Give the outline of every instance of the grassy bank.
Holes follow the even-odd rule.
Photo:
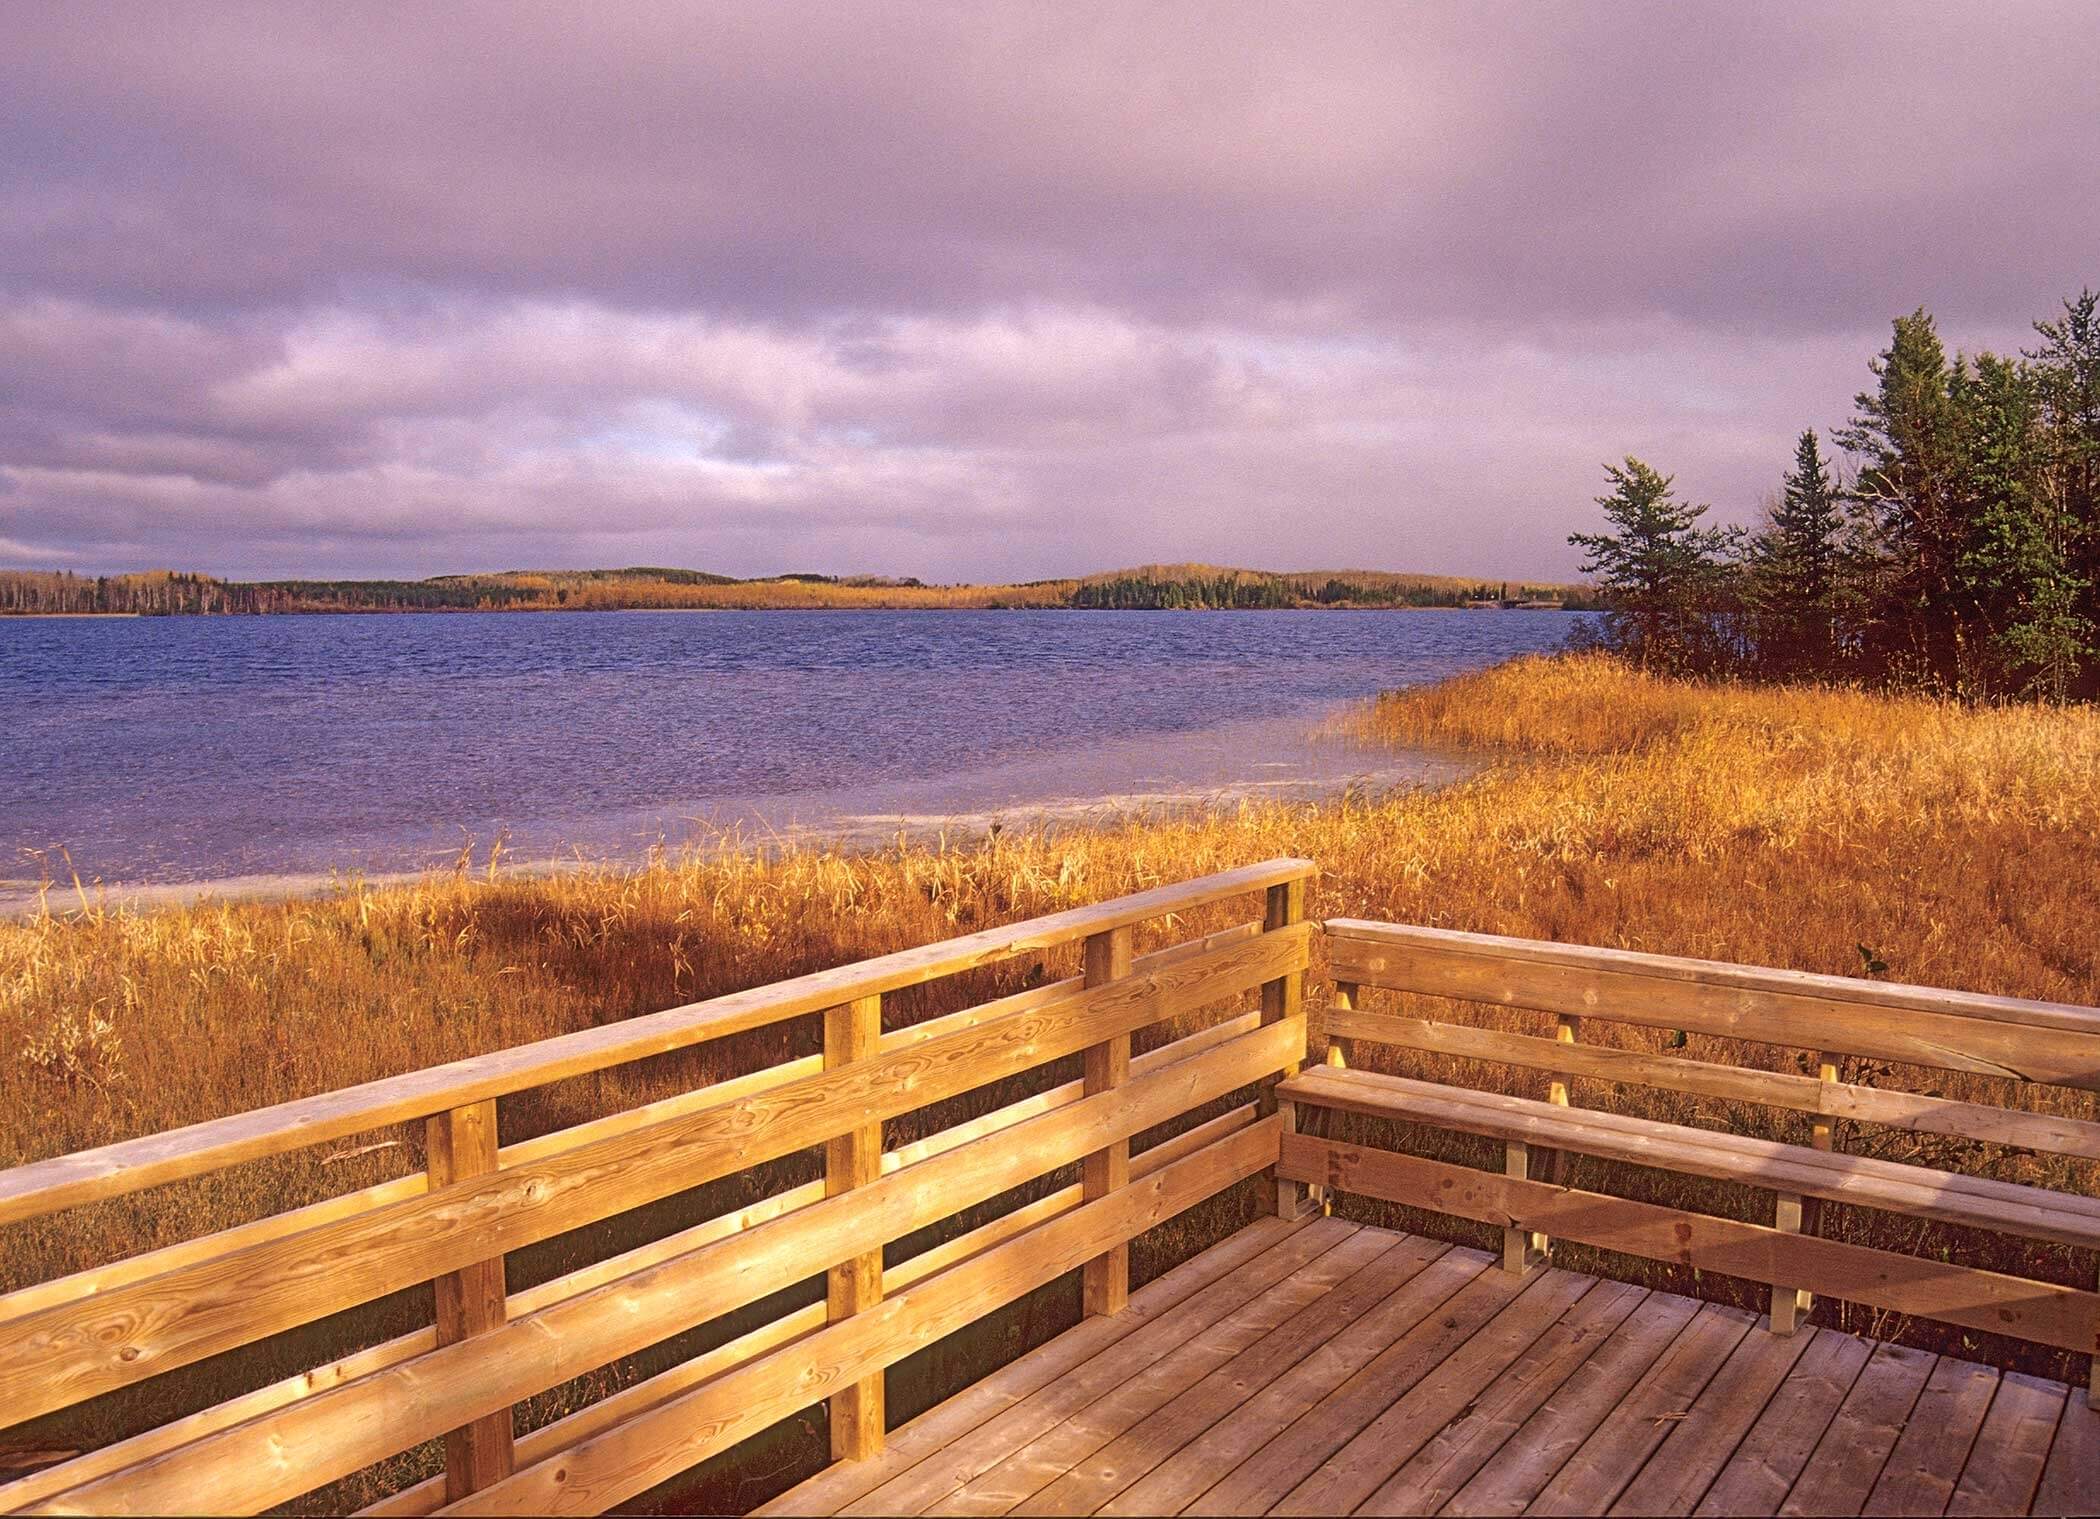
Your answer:
[[[1840,692],[1697,687],[1645,678],[1594,658],[1533,659],[1376,703],[1357,720],[1390,742],[1475,749],[1493,761],[1476,779],[1444,791],[1288,805],[848,857],[717,858],[511,883],[458,876],[319,899],[131,914],[77,911],[0,924],[0,1165],[67,1151],[569,1030],[1285,852],[1320,861],[1311,910],[1859,975],[1869,955],[1889,979],[2100,1004],[2100,713],[2043,709],[1977,709]],[[0,1287],[17,1285],[400,1173],[419,1163],[415,1134],[387,1148],[256,1166],[0,1232]],[[33,1431],[39,1444],[83,1444],[290,1371],[418,1320],[428,1306],[409,1294],[258,1353],[177,1373]],[[814,1048],[814,1028],[798,1027],[624,1075],[567,1084],[505,1105],[508,1141]],[[1830,1233],[2091,1285],[2092,1257],[1832,1208]],[[2094,1169],[1959,1140],[1840,1131],[1845,1147],[2092,1191]],[[1847,1077],[2095,1117],[2090,1098],[1856,1062]],[[1629,1090],[1614,1107],[1798,1139],[1806,1118]],[[2070,1374],[2034,1352],[1819,1304],[1848,1327]],[[929,1374],[929,1389],[1059,1320],[1057,1302],[1011,1314]],[[901,1001],[909,1021],[1018,987],[1037,967],[1024,964]],[[1747,1216],[1760,1204],[1712,1185],[1631,1174],[1614,1180],[1643,1194]],[[604,1252],[559,1239],[513,1258],[513,1289]],[[1565,1262],[1723,1296],[1736,1287],[1572,1249]],[[714,1189],[649,1210],[636,1235],[659,1234],[728,1204],[735,1193]],[[630,1367],[537,1400],[535,1423],[637,1373]],[[1701,1045],[1686,1052],[1792,1069],[1792,1052]],[[1436,1074],[1531,1092],[1521,1072],[1445,1065]],[[430,1460],[426,1451],[346,1492],[354,1498]],[[1530,1014],[1476,1012],[1477,1019],[1538,1032]],[[1473,1154],[1462,1139],[1421,1135],[1444,1154]],[[1628,1045],[1650,1036],[1598,1028]]]

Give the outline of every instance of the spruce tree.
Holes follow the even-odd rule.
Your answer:
[[[1794,461],[1765,527],[1751,540],[1748,569],[1759,661],[1768,672],[1785,676],[1834,674],[1841,661],[1840,602],[1847,551],[1848,514],[1815,431],[1808,428],[1798,440]]]
[[[1643,666],[1675,673],[1715,668],[1725,651],[1722,620],[1732,534],[1697,524],[1710,507],[1676,500],[1673,480],[1630,455],[1621,466],[1604,465],[1612,492],[1596,499],[1615,532],[1570,535],[1569,542],[1588,551],[1582,573],[1596,576],[1609,606],[1604,619],[1604,643]]]
[[[2065,300],[2062,320],[2034,324],[2044,343],[2030,353],[2043,416],[2046,491],[2062,521],[2070,570],[2080,587],[2072,611],[2088,626],[2100,622],[2100,296],[2086,289],[2077,298]],[[2094,662],[2072,684],[2077,694],[2100,697],[2100,662]]]
[[[2048,483],[2048,454],[2039,384],[2026,365],[1984,353],[1972,367],[1957,366],[1950,392],[1964,425],[1962,540],[1954,571],[1961,686],[1975,695],[2027,695],[2062,700],[2092,653],[2091,628],[2080,604],[2085,588],[2072,563],[2072,523]]]
[[[1867,631],[1870,649],[1887,675],[1900,680],[1948,685],[1955,680],[1956,631],[1952,614],[1954,568],[1959,546],[1961,443],[1956,407],[1950,392],[1954,377],[1931,316],[1921,308],[1895,321],[1891,345],[1870,364],[1878,386],[1855,397],[1856,420],[1837,435],[1840,445],[1863,460],[1851,492],[1872,528],[1875,544],[1873,602],[1877,618]]]

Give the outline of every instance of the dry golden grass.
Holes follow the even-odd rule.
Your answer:
[[[1850,974],[1872,949],[1894,979],[2091,1005],[2100,993],[2100,712],[1980,708],[1838,691],[1694,686],[1644,677],[1599,658],[1532,659],[1375,703],[1354,720],[1388,741],[1472,750],[1488,762],[1474,779],[1440,791],[1266,806],[869,853],[730,854],[517,882],[458,875],[283,904],[205,905],[148,914],[57,910],[0,928],[0,1166],[570,1030],[1285,852],[1320,862],[1311,910]],[[0,1233],[0,1289],[403,1172],[420,1158],[410,1133],[394,1149],[257,1166]],[[95,1440],[417,1322],[425,1307],[404,1299],[257,1354],[235,1374],[209,1367],[146,1384],[153,1396],[41,1429],[44,1442]],[[803,1026],[505,1103],[506,1141],[812,1048],[813,1029]],[[1861,1242],[1939,1253],[2090,1287],[2093,1257],[1834,1208],[1825,1227]],[[2094,1169],[1975,1144],[1845,1130],[1844,1147],[2090,1191]],[[2093,1101],[2077,1094],[1852,1062],[1847,1077],[2093,1117]],[[1575,1100],[1798,1139],[1805,1121],[1769,1111],[1578,1086]],[[2073,1368],[2017,1346],[1845,1312],[1845,1325],[2068,1375]],[[1742,1217],[1761,1205],[1722,1187],[1622,1171],[1612,1185]],[[1032,965],[929,990],[899,1010],[909,1020],[1018,986]],[[1717,1294],[1745,1289],[1573,1250],[1566,1261]],[[1789,1068],[1797,1053],[1695,1040],[1687,1054]],[[580,1261],[560,1240],[513,1262],[514,1288]],[[1534,1078],[1505,1069],[1448,1065],[1413,1069],[1530,1093]],[[534,1422],[634,1371],[536,1403]],[[1475,1009],[1459,1016],[1538,1032],[1543,1019]],[[1637,1044],[1641,1032],[1593,1023],[1583,1035]],[[663,1233],[686,1216],[659,1208],[638,1234]],[[1472,1154],[1465,1140],[1419,1136],[1446,1154]],[[1224,926],[1225,912],[1172,933]]]

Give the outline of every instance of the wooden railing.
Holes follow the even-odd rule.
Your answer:
[[[5,1225],[408,1122],[426,1125],[426,1170],[0,1296],[0,1427],[11,1426],[265,1340],[424,1282],[435,1283],[435,1323],[0,1486],[0,1511],[248,1512],[279,1504],[442,1435],[446,1471],[377,1505],[384,1513],[601,1511],[801,1409],[828,1400],[835,1455],[867,1456],[883,1442],[885,1367],[1069,1271],[1082,1270],[1087,1312],[1114,1313],[1127,1292],[1129,1239],[1224,1188],[1274,1169],[1285,1119],[1270,1089],[1305,1053],[1299,991],[1314,927],[1300,920],[1309,863],[1282,859],[525,1046],[0,1173],[0,1223]],[[500,1145],[501,1102],[518,1093],[820,1013],[823,1051],[524,1141]],[[512,1293],[504,1278],[509,1253],[818,1146],[825,1177]],[[826,1298],[515,1438],[514,1404],[823,1274]],[[905,1028],[882,1029],[885,995],[975,968],[1077,943],[1082,974]],[[1083,1076],[885,1152],[885,1122],[1077,1055]],[[884,1246],[1074,1164],[1081,1180],[884,1269]],[[1264,896],[1261,918],[1135,957],[1133,928],[1250,894]],[[1260,1008],[1214,1018],[1133,1059],[1132,1034],[1260,991]],[[1194,1123],[1201,1111],[1252,1085],[1260,1098]],[[1133,1155],[1132,1138],[1180,1119],[1180,1131]]]
[[[1841,1057],[2100,1092],[2100,1010],[1577,946],[1351,920],[1324,925],[1334,985],[1327,1063],[1281,1085],[1282,1097],[1298,1105],[1455,1130],[1502,1141],[1502,1174],[1309,1134],[1285,1134],[1279,1176],[1502,1226],[1505,1266],[1521,1273],[1546,1258],[1552,1237],[1770,1284],[1770,1329],[1790,1334],[1815,1293],[2096,1356],[2089,1391],[2100,1401],[2100,1292],[1817,1236],[1812,1208],[1825,1200],[2007,1235],[2000,1260],[2019,1265],[2026,1239],[2100,1252],[2099,1122],[1839,1079]],[[1836,1122],[1982,1141],[2067,1158],[2072,1185],[2060,1190],[1841,1152],[1833,1137]],[[1572,1152],[1769,1192],[1772,1223],[1760,1224],[1558,1185],[1558,1168],[1540,1164],[1551,1151]],[[1812,1115],[1807,1144],[1785,1143],[1606,1110],[1629,1085]],[[1364,1042],[1413,1052],[1415,1069],[1484,1061],[1495,1091],[1363,1070]],[[1416,996],[1535,1012],[1537,1033],[1448,1020],[1445,1002],[1419,1003]],[[1817,1074],[1741,1067],[1746,1043],[1805,1051]],[[1630,1048],[1583,1040],[1593,1022],[1631,1025]],[[1364,1006],[1371,987],[1408,995],[1397,1008]],[[1510,1096],[1512,1067],[1544,1089],[1534,1098]],[[1606,1098],[1597,1109],[1573,1103],[1583,1081]],[[1671,1053],[1697,1037],[1710,1058]],[[2093,1107],[2084,1094],[2060,1106]]]

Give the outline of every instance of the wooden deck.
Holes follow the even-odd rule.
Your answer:
[[[1145,1287],[1118,1316],[1092,1318],[897,1430],[873,1459],[838,1463],[760,1511],[769,1514],[1559,1513],[1564,1514],[2088,1514],[2100,1511],[2100,1415],[2066,1385],[1817,1328],[1775,1337],[1749,1312],[1549,1268],[1516,1277],[1487,1253],[1317,1216],[1294,1224],[1265,1219]]]

